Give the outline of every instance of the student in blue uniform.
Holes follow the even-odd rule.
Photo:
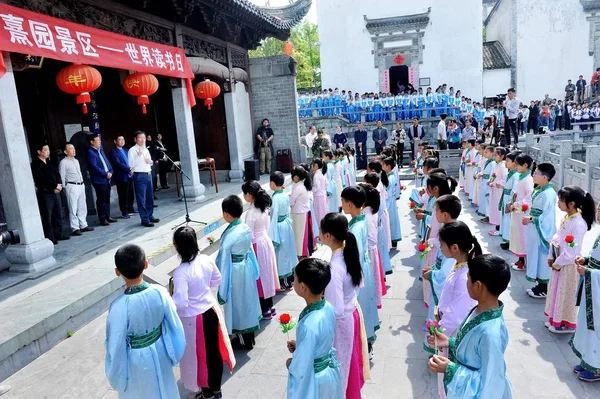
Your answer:
[[[434,96],[432,92],[432,88],[428,86],[425,96],[425,100],[426,114],[427,118],[431,118],[432,114],[432,109],[434,106]]]
[[[422,88],[419,88],[418,93],[417,99],[417,103],[419,110],[419,114],[418,112],[419,117],[424,118],[426,117],[426,110],[425,112],[426,105],[425,96]]]

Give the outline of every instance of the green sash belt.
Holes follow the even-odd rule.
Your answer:
[[[598,260],[592,257],[589,258],[588,268],[598,270],[600,270],[600,260]]]
[[[543,211],[537,208],[531,208],[530,215],[533,217],[538,217],[542,215]]]
[[[283,222],[290,216],[287,213],[286,215],[282,215],[278,216],[278,223]]]
[[[159,326],[153,330],[149,333],[144,335],[134,336],[128,336],[129,342],[129,346],[133,349],[140,349],[145,348],[155,343],[162,335],[162,328],[159,324]]]
[[[508,189],[506,188],[504,189],[503,190],[503,195],[511,195],[512,191],[512,189]]]
[[[483,174],[482,177],[484,180],[488,180],[490,178],[490,174]]]
[[[332,350],[330,353],[322,357],[315,359],[313,364],[314,366],[315,373],[318,373],[328,368],[329,367],[334,369],[339,367],[339,363],[334,353],[336,350]]]
[[[246,259],[248,255],[247,254],[241,255],[232,254],[231,257],[233,263],[238,263],[242,262]]]

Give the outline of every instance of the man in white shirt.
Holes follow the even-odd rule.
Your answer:
[[[64,152],[67,156],[59,163],[59,172],[61,179],[67,198],[69,213],[69,218],[72,235],[77,236],[82,235],[82,232],[93,231],[94,229],[89,227],[86,219],[87,215],[87,207],[85,189],[83,178],[81,171],[79,162],[75,157],[75,147],[69,142],[66,143]]]
[[[440,116],[441,119],[438,125],[438,137],[437,135],[438,141],[438,146],[439,150],[443,150],[447,149],[447,137],[446,124],[447,114],[443,113]]]
[[[152,180],[152,159],[146,145],[146,134],[142,131],[135,132],[135,139],[136,145],[129,149],[128,154],[128,159],[133,177],[134,184],[137,203],[142,226],[147,227],[152,227],[160,220],[153,217],[154,203],[154,198]]]
[[[511,146],[511,134],[514,139],[514,147],[517,148],[518,146],[518,133],[516,125],[517,119],[518,118],[520,101],[515,97],[515,88],[509,88],[507,94],[507,98],[504,102],[504,106],[506,109],[506,114],[508,121],[509,126],[505,126],[505,131],[509,131],[506,135],[506,142],[507,146]]]
[[[308,152],[310,155],[310,150],[311,150],[315,139],[317,138],[316,127],[312,124],[308,133],[305,137],[305,141],[306,145],[308,148]]]

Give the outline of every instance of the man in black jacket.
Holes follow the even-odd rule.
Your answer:
[[[160,178],[160,183],[161,189],[169,189],[167,178],[167,173],[171,166],[170,161],[166,158],[167,150],[162,141],[162,134],[158,133],[156,137],[156,142],[154,148],[155,165],[158,167],[158,174]]]
[[[60,194],[62,190],[61,178],[55,166],[49,162],[49,157],[50,151],[48,145],[42,144],[37,149],[37,156],[32,160],[31,165],[32,173],[37,191],[37,195],[44,232],[45,237],[51,241],[56,245],[60,241],[69,239],[69,237],[63,235],[62,228],[62,204]]]
[[[274,137],[274,134],[269,121],[266,117],[262,122],[261,126],[258,128],[256,136],[257,140],[256,149],[257,156],[260,161],[260,174],[270,174],[271,170],[273,151],[273,145],[272,141]]]

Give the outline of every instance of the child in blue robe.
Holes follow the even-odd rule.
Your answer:
[[[385,174],[386,172],[389,183],[387,190],[388,197],[387,198],[388,203],[386,205],[389,213],[392,247],[396,248],[398,242],[402,240],[401,227],[399,217],[399,213],[397,205],[397,199],[401,193],[398,192],[397,177],[392,171],[396,164],[394,159],[390,157],[383,159],[382,167]]]
[[[258,263],[252,245],[252,233],[250,229],[240,218],[243,212],[243,205],[241,200],[238,196],[232,195],[225,198],[222,203],[223,218],[229,224],[222,235],[219,251],[215,262],[221,274],[222,278],[218,291],[219,304],[223,305],[228,335],[238,335],[237,339],[232,342],[232,346],[245,349],[251,349],[254,344],[254,333],[260,329],[260,322],[262,315],[258,294],[257,281],[260,277]]]
[[[338,199],[340,194],[337,189],[334,178],[335,168],[335,162],[333,158],[333,151],[327,150],[322,152],[322,156],[323,162],[327,162],[327,190],[326,188],[327,196],[328,208],[329,212],[339,212]]]
[[[358,301],[363,313],[365,327],[369,350],[369,357],[372,358],[373,350],[373,344],[375,340],[375,332],[380,328],[380,324],[378,314],[375,282],[372,267],[368,249],[368,227],[362,209],[366,201],[366,190],[358,184],[347,188],[342,191],[342,208],[344,212],[352,217],[349,224],[350,230],[355,235],[359,251],[359,257],[363,273],[364,286],[359,290],[358,297]]]
[[[556,207],[558,200],[557,194],[550,182],[555,175],[555,167],[550,163],[540,163],[533,175],[533,181],[537,186],[532,193],[532,203],[529,215],[523,214],[522,222],[527,225],[527,266],[526,277],[528,281],[537,283],[536,287],[526,290],[529,296],[535,298],[547,298],[547,288],[550,278],[552,269],[548,266],[548,260],[550,247],[549,243],[557,230],[556,215]]]
[[[119,395],[121,399],[157,398],[166,399],[179,397],[178,387],[172,368],[177,365],[183,356],[186,344],[184,330],[173,302],[167,290],[160,286],[146,283],[143,279],[143,271],[149,267],[144,251],[138,245],[128,244],[118,249],[115,255],[116,274],[124,279],[127,287],[124,294],[112,302],[107,319],[105,349],[106,349],[105,372],[110,385]]]
[[[336,330],[336,315],[333,306],[322,297],[331,279],[330,265],[321,259],[313,258],[308,258],[301,261],[295,268],[294,289],[298,295],[304,299],[307,305],[300,314],[296,332],[296,340],[291,340],[287,342],[288,349],[294,356],[286,361],[288,372],[287,399],[343,399],[345,395],[342,384],[342,379],[333,344]]]
[[[511,203],[513,196],[513,190],[518,180],[519,176],[516,166],[515,160],[519,152],[513,152],[506,155],[506,165],[508,172],[505,184],[503,188],[503,193],[498,207],[502,215],[502,219],[500,229],[500,233],[503,241],[501,245],[502,249],[508,250],[509,246],[511,225],[511,212],[506,212],[507,206]]]
[[[272,198],[272,205],[270,209],[271,220],[268,233],[269,236],[274,245],[277,261],[278,273],[281,287],[290,290],[293,276],[293,269],[297,263],[297,253],[294,234],[292,226],[290,203],[289,196],[283,193],[283,187],[285,180],[283,173],[279,172],[273,172],[270,177],[270,187],[274,192]]]
[[[481,173],[481,179],[479,179],[479,207],[477,211],[478,215],[484,217],[481,221],[485,223],[489,222],[489,203],[490,187],[488,183],[495,166],[494,157],[495,147],[490,145],[485,148],[483,156],[486,160]]]
[[[486,399],[512,399],[511,385],[506,373],[506,365],[504,357],[509,338],[505,322],[502,315],[504,306],[498,298],[506,289],[510,281],[511,274],[509,266],[503,258],[490,254],[478,256],[468,261],[468,280],[467,284],[469,295],[478,302],[459,327],[455,337],[449,338],[438,331],[436,339],[429,337],[428,343],[432,348],[437,343],[437,348],[448,348],[449,357],[433,355],[429,361],[431,372],[444,374],[443,382],[447,399],[471,398]]]

